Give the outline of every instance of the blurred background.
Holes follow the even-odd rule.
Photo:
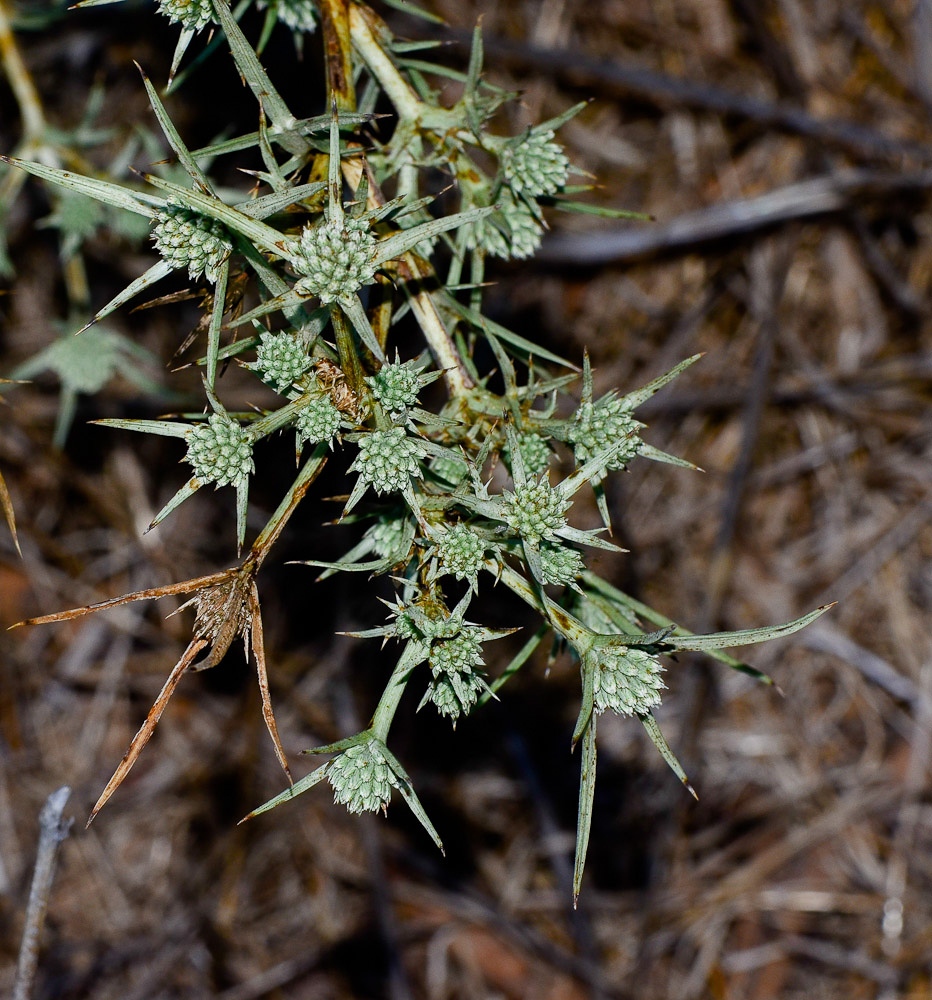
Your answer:
[[[446,843],[444,859],[399,802],[383,818],[348,816],[323,787],[242,827],[236,821],[284,784],[263,727],[254,675],[236,646],[218,669],[186,677],[132,774],[88,832],[83,821],[191,634],[188,613],[166,619],[178,598],[0,636],[0,992],[10,989],[36,847],[38,810],[51,790],[68,783],[75,826],[60,855],[35,991],[36,1000],[479,998],[922,998],[932,989],[932,806],[929,785],[932,689],[932,221],[932,2],[928,0],[511,0],[432,0],[448,66],[464,68],[470,29],[482,17],[488,78],[521,94],[499,123],[510,135],[585,98],[592,103],[560,132],[575,166],[592,176],[591,203],[651,213],[649,224],[551,213],[551,232],[534,262],[493,266],[486,310],[493,318],[575,360],[590,351],[598,392],[633,389],[699,350],[706,356],[640,411],[649,443],[699,464],[702,474],[637,460],[608,486],[617,539],[629,554],[595,560],[605,577],[693,630],[746,628],[789,619],[830,600],[838,606],[802,634],[747,653],[779,691],[691,655],[670,665],[659,721],[700,795],[692,802],[635,722],[602,717],[595,815],[583,894],[574,913],[570,888],[579,760],[568,749],[578,702],[578,668],[535,658],[495,703],[457,727],[403,704],[392,744]],[[88,426],[96,416],[157,416],[195,399],[199,379],[183,346],[198,317],[181,274],[158,288],[164,307],[116,314],[105,326],[142,350],[98,371],[99,393],[54,351],[0,402],[0,466],[17,513],[23,559],[0,524],[0,624],[222,569],[234,563],[231,492],[201,492],[145,538],[142,529],[184,480],[177,443]],[[260,576],[273,702],[296,777],[311,768],[297,751],[353,733],[372,712],[392,651],[333,633],[382,624],[381,590],[345,576],[315,585],[315,570],[283,561],[336,558],[356,541],[352,529],[332,526],[345,461],[333,460]],[[159,84],[166,78],[177,31],[139,2],[65,13],[62,4],[3,2],[50,125],[95,169],[143,168],[165,154],[133,59]],[[8,377],[154,261],[144,233],[58,198],[33,180],[17,186],[0,176],[7,255],[0,284],[0,375]],[[221,51],[193,72],[167,106],[191,147],[254,128],[254,107]],[[301,55],[281,28],[269,40],[267,61],[298,114],[323,111],[319,34],[307,36]],[[294,475],[291,440],[268,449],[251,495],[250,531],[261,526]],[[24,126],[8,79],[0,79],[0,152],[23,150]],[[484,604],[496,625],[532,625],[522,606],[485,585]],[[265,403],[252,380],[229,368],[220,389],[229,407]],[[376,4],[399,36],[426,38],[431,25]],[[529,635],[526,629],[489,647],[493,676]],[[249,11],[243,27],[256,38],[264,15]],[[582,506],[577,524],[596,525],[595,506]]]

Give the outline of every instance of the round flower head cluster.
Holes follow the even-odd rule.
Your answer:
[[[433,643],[428,659],[432,670],[436,674],[442,672],[453,674],[462,672],[484,664],[480,641],[475,634],[477,628],[466,626],[450,639]]]
[[[334,791],[334,802],[345,805],[350,813],[374,812],[389,805],[392,787],[399,787],[398,780],[376,741],[370,741],[352,746],[330,761],[327,771],[327,777]]]
[[[465,524],[459,523],[442,535],[437,543],[436,552],[445,573],[451,574],[459,580],[474,579],[482,567],[485,551],[485,545],[480,537]]]
[[[464,461],[452,455],[445,455],[435,459],[431,466],[431,471],[440,478],[453,485],[457,485],[464,479],[468,472],[468,466]]]
[[[545,583],[557,585],[566,585],[577,579],[580,575],[584,567],[583,557],[576,548],[546,543],[540,547],[540,559],[543,578]]]
[[[335,407],[327,394],[312,396],[296,416],[294,425],[300,440],[314,444],[322,442],[330,442],[339,429],[341,420],[340,411]]]
[[[294,247],[293,266],[300,275],[299,289],[319,298],[322,304],[338,301],[348,302],[362,286],[372,283],[377,269],[375,258],[377,242],[365,220],[345,216],[342,224],[334,220],[304,227],[300,240]]]
[[[462,714],[467,714],[477,701],[479,692],[484,689],[485,683],[476,669],[484,664],[480,640],[472,633],[476,630],[466,628],[449,640],[435,643],[430,650],[429,661],[433,677],[423,701],[431,701],[442,715],[451,717],[454,722]]]
[[[527,542],[536,546],[543,539],[551,539],[559,529],[565,526],[566,522],[564,515],[571,505],[571,501],[564,499],[561,494],[550,485],[546,478],[542,477],[539,481],[528,481],[524,486],[516,487],[514,493],[504,492],[505,521]]]
[[[213,20],[213,12],[211,0],[159,0],[159,11],[172,21],[180,24],[185,30],[196,31],[200,30]]]
[[[606,448],[624,439],[626,443],[605,465],[605,471],[622,469],[637,455],[642,443],[638,434],[640,423],[633,418],[621,399],[606,397],[595,402],[582,403],[574,416],[568,437],[573,447],[578,462],[584,463]]]
[[[375,376],[367,377],[365,380],[372,389],[373,395],[387,411],[399,412],[416,403],[421,384],[418,373],[408,362],[401,364],[385,364]]]
[[[565,185],[569,169],[569,162],[560,145],[554,141],[554,131],[548,130],[540,132],[531,132],[518,144],[505,146],[502,157],[504,177],[514,192],[531,198],[554,194]]]
[[[450,612],[441,602],[434,602],[397,608],[394,625],[394,632],[397,637],[408,639],[412,638],[430,641],[451,638],[459,633],[462,627],[462,616],[452,616]]]
[[[203,272],[211,283],[217,280],[221,266],[227,259],[232,251],[232,245],[223,226],[217,221],[201,215],[181,206],[168,205],[158,213],[152,235],[155,246],[165,261],[176,269],[187,268],[190,279],[196,280]]]
[[[551,452],[544,439],[538,435],[530,432],[522,432],[517,434],[518,446],[523,462],[525,473],[529,476],[538,476],[542,474],[548,469],[551,456]]]
[[[610,710],[620,715],[628,716],[645,713],[661,702],[660,691],[665,688],[662,679],[662,668],[657,658],[644,650],[633,647],[618,647],[600,651],[600,661],[595,673],[594,696],[594,708],[599,712]]]
[[[294,31],[303,32],[313,32],[316,27],[316,11],[312,0],[260,0],[259,9],[265,9],[270,6],[274,8],[278,19]]]
[[[514,198],[506,189],[500,196],[499,210],[474,222],[467,244],[470,249],[480,248],[492,256],[507,260],[529,258],[538,250],[543,234],[543,229],[534,212],[525,202]]]
[[[267,333],[260,334],[260,343],[257,349],[257,361],[247,366],[260,374],[264,381],[274,384],[278,392],[283,392],[310,369],[312,362],[301,340],[290,333]]]
[[[407,528],[407,521],[403,518],[390,518],[384,517],[372,526],[366,534],[371,541],[375,552],[382,558],[403,557],[406,553],[402,552]]]
[[[363,436],[359,442],[359,454],[349,469],[359,472],[363,480],[379,493],[402,490],[407,484],[411,476],[420,477],[419,459],[423,451],[416,441],[408,437],[403,427],[393,427],[385,431],[373,431]]]
[[[251,441],[240,425],[225,415],[215,413],[211,415],[207,423],[196,425],[188,436],[188,448],[186,459],[193,468],[195,477],[203,484],[214,482],[217,486],[238,485],[254,472]]]

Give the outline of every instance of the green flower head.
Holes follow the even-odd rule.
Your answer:
[[[647,713],[661,702],[661,692],[665,687],[662,680],[662,668],[657,656],[635,647],[609,647],[598,652],[598,665],[595,672],[594,699],[595,710],[599,712],[610,710],[622,716]]]
[[[502,154],[502,166],[505,179],[514,192],[532,198],[554,194],[565,185],[569,169],[569,162],[560,145],[554,141],[554,131],[547,130],[528,133],[521,141],[506,146]]]
[[[516,486],[513,493],[506,491],[504,495],[505,521],[529,544],[536,546],[544,539],[552,539],[558,531],[566,526],[565,514],[572,503],[551,486],[545,475],[538,480],[529,480],[522,486]]]
[[[217,486],[232,485],[237,486],[245,482],[255,469],[252,454],[252,444],[247,434],[237,422],[222,414],[213,413],[206,423],[195,425],[188,435],[188,450],[185,457],[193,468],[195,477],[203,484],[213,482]]]
[[[380,493],[402,490],[409,483],[410,477],[421,477],[419,461],[423,453],[422,446],[415,440],[407,436],[403,427],[396,426],[384,431],[373,431],[362,436],[359,441],[359,453],[349,470],[359,472],[363,481]]]
[[[263,380],[274,385],[279,392],[284,392],[299,378],[310,370],[312,361],[301,339],[290,333],[265,333],[260,334],[260,343],[257,349],[257,360],[245,366],[257,372]]]
[[[159,12],[167,16],[172,21],[180,24],[184,30],[198,31],[214,20],[211,0],[159,0]]]
[[[220,223],[180,206],[168,205],[158,213],[152,235],[153,242],[164,260],[176,269],[187,268],[190,279],[195,280],[203,274],[213,283],[218,279],[221,266],[229,257],[232,251],[232,245],[224,228]]]
[[[373,282],[377,268],[376,258],[377,241],[371,232],[367,221],[344,216],[342,222],[328,219],[314,226],[306,226],[293,250],[292,263],[299,276],[298,289],[319,298],[322,304],[334,302],[348,303],[360,288]]]
[[[385,809],[390,801],[392,788],[400,788],[400,783],[389,761],[381,751],[379,742],[373,738],[366,742],[351,746],[330,761],[326,772],[327,778],[333,789],[335,802],[346,806],[350,813],[374,812]]]

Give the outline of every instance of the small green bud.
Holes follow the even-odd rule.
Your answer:
[[[368,538],[372,541],[375,552],[382,558],[390,558],[402,556],[406,554],[401,551],[404,546],[408,523],[404,517],[383,517],[366,532]]]
[[[370,740],[350,747],[331,760],[327,772],[327,777],[334,791],[334,801],[347,807],[350,813],[374,812],[385,808],[390,800],[392,787],[399,788],[399,782],[390,764],[381,752],[378,741]]]
[[[502,166],[505,179],[514,192],[532,198],[554,194],[565,185],[569,169],[569,162],[560,145],[554,141],[554,131],[549,130],[541,132],[531,132],[520,142],[506,146],[502,154]]]
[[[467,243],[470,249],[482,249],[491,256],[503,259],[525,259],[533,256],[541,243],[543,228],[532,210],[524,201],[516,199],[508,190],[503,190],[497,211],[474,222]]]
[[[327,394],[311,396],[296,416],[294,425],[300,441],[314,444],[322,442],[330,442],[340,428],[341,415]]]
[[[537,481],[529,481],[511,493],[505,490],[504,497],[505,520],[528,543],[535,546],[543,539],[552,539],[557,531],[566,525],[565,513],[571,507],[571,501],[567,500],[543,477]]]
[[[195,425],[187,436],[188,448],[186,459],[193,468],[195,477],[203,484],[214,482],[217,486],[232,485],[239,486],[255,469],[252,457],[252,444],[247,434],[238,423],[227,416],[215,413],[211,415],[207,423]]]
[[[316,10],[312,0],[259,0],[259,9],[263,10],[269,7],[273,7],[279,21],[285,24],[294,31],[309,33],[316,29]]]
[[[182,206],[168,205],[158,213],[152,235],[155,246],[165,261],[176,269],[187,268],[189,276],[194,281],[204,273],[209,281],[216,282],[222,265],[232,253],[232,245],[223,226],[217,221],[198,214]]]
[[[540,559],[542,572],[545,584],[564,585],[571,583],[579,577],[584,567],[583,555],[575,548],[549,543],[543,543],[540,548]]]
[[[610,710],[620,715],[627,716],[646,713],[661,702],[660,691],[665,688],[662,679],[662,667],[656,656],[635,647],[617,647],[601,650],[598,654],[600,658],[595,672],[594,699],[595,710],[599,712]]]
[[[310,370],[312,362],[303,343],[300,338],[288,333],[261,333],[256,362],[246,365],[260,374],[264,381],[272,383],[279,392],[284,392],[299,378]]]
[[[464,461],[451,454],[434,459],[431,465],[431,470],[434,474],[448,483],[455,486],[462,482],[468,473],[468,467],[465,461]]]
[[[603,449],[621,440],[627,439],[628,444],[617,452],[606,464],[605,471],[622,469],[636,456],[642,444],[638,432],[640,425],[626,408],[622,399],[608,396],[599,400],[581,404],[573,418],[568,437],[579,463],[583,464]]]
[[[550,462],[551,452],[545,440],[534,432],[521,432],[517,434],[518,446],[522,459],[526,476],[539,476],[547,471]]]
[[[421,380],[417,371],[410,361],[402,364],[385,364],[375,376],[367,377],[365,380],[372,389],[374,397],[390,412],[400,412],[416,403],[418,393],[421,387]]]
[[[159,12],[169,17],[170,20],[181,25],[184,30],[198,31],[214,20],[211,0],[159,0]]]
[[[466,524],[458,523],[440,537],[436,545],[436,552],[444,572],[452,575],[460,580],[474,579],[482,567],[486,548],[482,539]]]
[[[403,427],[396,426],[384,431],[373,431],[363,436],[359,441],[359,453],[349,470],[359,472],[363,480],[379,493],[397,491],[406,486],[411,476],[420,477],[419,461],[423,450],[416,441],[407,436]]]
[[[292,264],[300,276],[298,290],[317,296],[323,305],[334,301],[345,302],[350,300],[360,288],[373,282],[377,267],[375,261],[377,242],[365,220],[345,216],[342,224],[330,220],[304,228],[300,240],[293,248]]]
[[[479,630],[465,625],[453,638],[433,643],[428,659],[433,672],[458,673],[484,664],[481,642],[474,633]]]
[[[429,660],[433,678],[424,699],[433,702],[442,715],[451,717],[454,721],[462,714],[467,714],[477,701],[479,692],[486,686],[482,678],[475,668],[484,664],[481,649],[481,641],[475,634],[479,629],[465,626],[458,634],[447,640],[433,643],[430,651]]]

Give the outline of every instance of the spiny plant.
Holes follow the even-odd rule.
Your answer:
[[[366,729],[305,753],[331,755],[325,763],[249,814],[254,817],[291,800],[325,779],[351,812],[384,810],[397,789],[438,846],[442,844],[402,764],[389,748],[397,708],[408,687],[453,724],[497,696],[543,642],[576,658],[581,678],[580,710],[570,742],[582,747],[574,890],[579,893],[592,817],[599,717],[607,711],[638,720],[681,782],[690,784],[653,717],[664,691],[665,658],[681,650],[702,651],[769,684],[769,679],[722,650],[791,634],[816,619],[825,607],[783,625],[698,636],[612,586],[585,566],[585,549],[622,551],[604,536],[610,525],[604,480],[642,459],[694,468],[646,442],[636,409],[699,358],[690,357],[639,389],[596,396],[588,356],[577,366],[488,318],[482,310],[486,259],[522,260],[535,254],[546,228],[545,210],[589,211],[557,132],[583,105],[510,137],[493,130],[496,113],[513,96],[482,79],[482,39],[477,29],[465,74],[425,59],[437,43],[400,41],[368,5],[346,0],[265,0],[266,26],[254,47],[239,26],[248,1],[232,10],[225,0],[159,0],[158,11],[181,26],[172,74],[197,36],[225,39],[237,69],[256,99],[256,130],[191,151],[154,86],[143,74],[143,87],[185,179],[152,173],[132,185],[19,158],[7,161],[61,189],[146,219],[158,260],[92,317],[84,332],[177,269],[204,290],[203,357],[204,411],[181,419],[98,421],[112,428],[177,438],[191,473],[152,521],[153,528],[204,485],[234,487],[236,545],[244,544],[249,491],[269,436],[290,430],[301,464],[295,481],[241,563],[219,573],[28,621],[58,621],[130,601],[187,593],[197,612],[192,638],[91,814],[91,820],[131,769],[185,672],[217,665],[234,639],[242,636],[256,663],[266,725],[289,783],[290,773],[271,709],[256,574],[332,452],[341,451],[349,478],[341,521],[369,522],[359,542],[338,562],[302,560],[326,577],[339,572],[387,576],[394,590],[386,622],[353,635],[394,643],[398,656]],[[278,21],[297,35],[321,24],[327,63],[327,100],[322,114],[300,118],[280,96],[259,54]],[[497,677],[486,672],[486,644],[512,632],[483,625],[473,598],[494,583],[509,589],[540,617],[540,627]],[[222,362],[238,362],[277,395],[280,403],[264,412],[232,412],[223,404]],[[245,151],[255,156],[254,185],[238,194],[215,181],[222,157]],[[583,529],[570,522],[576,496],[593,489],[603,524]],[[398,323],[412,317],[424,344],[402,359]],[[446,106],[429,80],[443,76],[460,82],[460,99]],[[98,332],[99,350],[124,366],[131,359]],[[440,404],[424,405],[424,389],[440,381]],[[394,113],[386,128],[374,109],[389,105]],[[244,287],[257,303],[243,312]],[[60,362],[57,349],[40,363]]]

